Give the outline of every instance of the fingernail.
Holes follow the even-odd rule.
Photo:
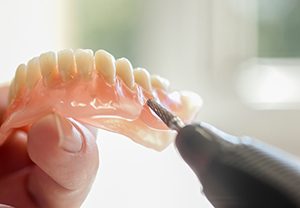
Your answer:
[[[81,134],[71,122],[67,119],[55,114],[55,119],[58,131],[59,137],[59,146],[64,150],[68,152],[75,153],[80,151],[82,147],[82,138]]]

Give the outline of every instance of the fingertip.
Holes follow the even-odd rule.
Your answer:
[[[99,160],[98,159],[98,151],[95,139],[88,129],[72,120],[61,117],[57,115],[51,114],[41,119],[33,125],[29,132],[28,141],[28,149],[29,155],[33,162],[39,167],[55,181],[62,186],[68,189],[75,189],[91,183],[97,172]]]

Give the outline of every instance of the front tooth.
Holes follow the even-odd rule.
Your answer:
[[[43,78],[44,83],[46,83],[46,85],[51,85],[53,82],[58,72],[57,70],[56,63],[56,57],[54,52],[49,52],[41,54],[39,58],[40,64],[41,73]]]
[[[146,69],[142,68],[138,68],[134,70],[134,76],[135,82],[145,89],[145,90],[150,91],[152,90],[152,88],[150,80],[150,75],[148,71]]]
[[[96,71],[104,77],[106,81],[110,84],[114,84],[116,75],[116,71],[115,58],[109,53],[104,50],[98,50],[95,54],[95,59]]]
[[[35,57],[28,62],[27,67],[27,73],[26,82],[30,90],[31,89],[37,84],[37,82],[41,79],[41,75],[39,59],[38,57]]]
[[[21,89],[24,88],[26,81],[26,65],[24,64],[20,64],[22,65],[19,65],[16,71],[14,81],[15,88],[14,92],[15,90],[15,95],[19,95],[17,94],[20,93]]]
[[[124,58],[121,58],[116,61],[116,73],[124,82],[130,89],[133,89],[134,85],[134,81],[133,70],[132,66],[128,59]]]
[[[68,49],[67,49],[59,52],[58,53],[58,69],[62,78],[63,81],[67,81],[73,79],[75,75],[76,72],[75,61],[74,55],[72,50]]]
[[[92,77],[92,73],[94,68],[94,60],[93,53],[91,50],[87,50],[79,49],[75,51],[75,55],[76,63],[78,74],[82,77],[86,79],[90,79]]]
[[[153,88],[157,89],[168,90],[170,85],[170,84],[169,80],[166,79],[157,75],[151,75],[151,83]]]

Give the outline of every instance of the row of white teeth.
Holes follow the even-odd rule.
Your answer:
[[[43,81],[46,85],[51,85],[58,73],[63,81],[66,82],[73,79],[77,76],[80,76],[84,79],[91,79],[95,70],[96,74],[102,75],[109,84],[114,84],[117,76],[131,89],[133,89],[135,84],[139,85],[147,91],[151,92],[153,88],[158,89],[167,90],[169,86],[169,81],[157,75],[150,75],[146,69],[140,68],[133,69],[133,68],[129,60],[125,58],[115,59],[111,54],[103,50],[99,50],[93,55],[93,50],[88,50],[78,49],[75,51],[68,49],[57,52],[57,57],[54,52],[48,52],[41,55],[30,60],[27,64],[20,64],[16,71],[15,77],[10,86],[10,99],[14,97],[26,86],[30,89],[32,89],[42,77]]]

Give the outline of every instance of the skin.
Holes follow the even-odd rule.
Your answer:
[[[0,207],[3,204],[15,207],[31,208],[44,207],[80,207],[87,195],[94,180],[99,165],[98,151],[96,143],[95,130],[82,125],[73,121],[62,118],[64,123],[66,123],[70,126],[75,127],[68,131],[68,141],[65,145],[61,146],[62,137],[59,131],[53,115],[49,115],[34,123],[31,128],[27,131],[16,130],[6,141],[0,148]],[[3,114],[7,105],[7,100],[8,88],[3,86],[0,90],[0,125],[3,120]]]

